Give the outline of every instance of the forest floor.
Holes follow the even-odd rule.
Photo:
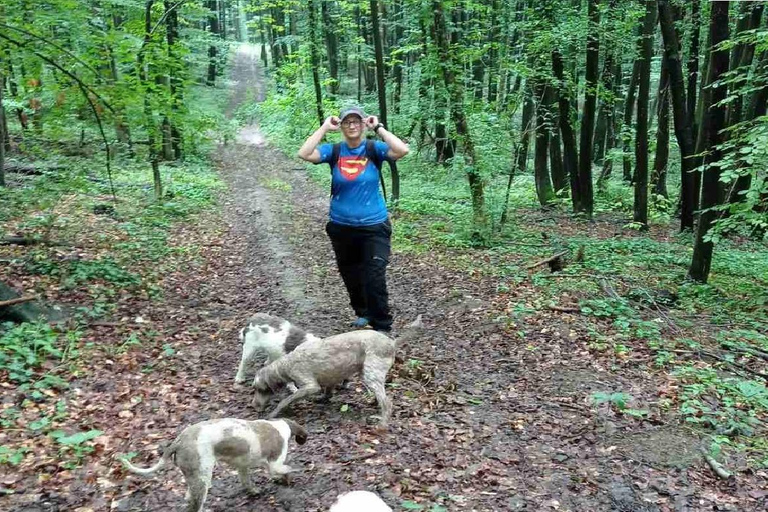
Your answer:
[[[493,277],[465,272],[439,264],[448,254],[406,254],[394,252],[388,276],[400,354],[387,387],[395,408],[388,432],[377,431],[368,418],[377,410],[359,380],[334,394],[329,403],[302,401],[289,414],[311,432],[307,443],[290,449],[289,462],[297,469],[290,487],[270,482],[261,470],[252,473],[261,495],[251,496],[241,489],[234,471],[218,466],[205,509],[215,511],[326,511],[337,495],[351,489],[376,490],[394,509],[490,511],[658,511],[765,510],[765,492],[759,475],[743,475],[731,480],[718,479],[702,458],[699,439],[671,414],[639,419],[590,402],[592,393],[624,390],[652,403],[673,383],[664,372],[650,373],[639,365],[619,364],[609,356],[589,351],[576,314],[548,310],[532,314],[514,325],[495,320],[536,293],[528,282],[500,293]],[[164,277],[162,302],[139,301],[123,304],[116,318],[148,325],[161,334],[161,346],[93,358],[73,387],[73,400],[90,426],[104,431],[86,466],[44,477],[46,461],[2,475],[1,483],[16,490],[0,499],[3,511],[161,511],[182,509],[185,489],[181,473],[173,468],[148,479],[126,473],[115,459],[116,454],[135,452],[138,465],[154,464],[160,448],[188,424],[213,417],[256,418],[247,389],[232,386],[241,353],[237,333],[252,312],[274,312],[320,337],[345,331],[353,318],[324,230],[329,192],[311,181],[303,165],[268,144],[254,125],[243,129],[234,143],[221,147],[214,160],[228,188],[222,194],[220,215],[207,215],[177,230],[173,239],[200,247],[199,257]],[[263,94],[257,54],[245,47],[237,54],[232,84],[232,107]],[[93,327],[103,338],[114,337],[123,321]],[[424,327],[415,331],[405,326],[422,314]]]

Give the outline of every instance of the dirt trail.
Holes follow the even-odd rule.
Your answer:
[[[263,472],[253,472],[262,494],[251,497],[241,490],[232,471],[218,468],[206,509],[236,511],[257,510],[292,511],[325,510],[339,493],[352,489],[375,489],[393,506],[408,500],[425,503],[425,510],[476,510],[667,511],[726,510],[739,510],[721,500],[722,494],[698,487],[701,478],[695,439],[672,427],[646,424],[601,413],[584,400],[594,391],[616,391],[655,386],[646,374],[624,368],[618,373],[592,359],[567,324],[530,332],[522,340],[513,328],[488,319],[495,309],[496,283],[440,268],[434,258],[394,254],[389,279],[397,333],[421,312],[427,329],[402,335],[400,349],[401,360],[393,370],[390,392],[394,402],[393,424],[386,434],[374,430],[367,419],[376,409],[358,382],[334,395],[328,403],[304,402],[293,408],[292,416],[307,426],[311,437],[306,445],[292,448],[291,461],[298,471],[290,488],[267,482]],[[325,232],[328,192],[310,181],[302,165],[267,144],[256,126],[245,127],[235,143],[222,148],[216,161],[228,186],[224,207],[224,247],[211,253],[192,283],[168,283],[168,289],[183,290],[167,297],[186,307],[178,321],[199,326],[201,339],[208,335],[217,341],[183,350],[171,377],[186,383],[178,398],[195,412],[175,417],[171,412],[145,429],[170,439],[182,424],[215,416],[255,417],[246,392],[233,390],[231,384],[240,355],[235,332],[251,312],[270,311],[283,315],[311,332],[323,336],[344,331],[352,317]],[[122,497],[112,509],[158,511],[181,506],[184,494],[180,475],[174,469],[158,480],[129,479],[121,488]],[[244,46],[236,56],[231,110],[247,98],[263,96],[256,51]],[[170,376],[157,373],[158,385]],[[143,451],[139,463],[151,460]]]

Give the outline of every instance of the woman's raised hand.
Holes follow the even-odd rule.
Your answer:
[[[324,120],[323,127],[328,131],[336,131],[340,130],[340,126],[341,122],[337,116],[329,116]]]

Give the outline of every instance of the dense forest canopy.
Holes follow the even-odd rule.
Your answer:
[[[106,170],[114,152],[141,153],[150,164],[157,197],[163,195],[158,162],[177,160],[195,148],[208,129],[221,130],[214,112],[192,112],[184,95],[194,83],[215,86],[227,59],[229,41],[250,41],[260,45],[262,60],[284,98],[285,120],[296,127],[323,117],[349,101],[371,104],[384,122],[408,137],[422,157],[464,170],[479,238],[506,220],[507,200],[500,208],[486,203],[485,189],[533,172],[536,196],[542,207],[568,200],[574,212],[592,217],[596,196],[617,180],[633,190],[632,223],[645,230],[654,211],[679,216],[680,229],[696,231],[689,277],[706,282],[714,243],[724,233],[763,237],[766,225],[766,103],[768,95],[768,31],[763,2],[582,1],[434,2],[400,0],[363,3],[339,1],[219,1],[56,3],[19,0],[2,5],[2,71],[5,151],[10,154],[16,134],[53,137],[71,127],[72,118],[103,141]],[[393,200],[399,199],[399,175],[393,172]]]

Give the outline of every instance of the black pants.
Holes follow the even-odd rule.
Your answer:
[[[386,281],[386,267],[389,261],[391,245],[391,224],[388,220],[382,223],[370,226],[353,227],[327,222],[326,231],[332,243],[340,273],[348,292],[351,305],[357,316],[367,318],[374,329],[384,331],[391,330],[392,318],[389,311]]]

